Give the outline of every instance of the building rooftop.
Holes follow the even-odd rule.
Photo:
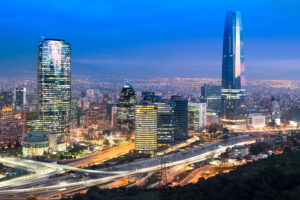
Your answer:
[[[43,40],[48,41],[46,40],[57,41],[66,41],[62,39],[56,39],[46,38]]]
[[[127,82],[124,86],[124,88],[132,88],[132,86],[128,83]]]
[[[232,148],[238,150],[246,149],[249,147],[245,145],[239,145],[241,146],[236,146]]]
[[[43,142],[48,141],[48,139],[47,135],[51,134],[50,132],[38,131],[34,132],[31,132],[23,138],[23,141],[28,142]]]

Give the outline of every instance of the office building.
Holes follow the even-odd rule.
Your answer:
[[[117,105],[113,105],[111,109],[110,123],[110,127],[113,129],[116,129],[117,127]]]
[[[140,153],[153,153],[156,149],[157,151],[157,106],[151,103],[145,102],[141,102],[143,103],[137,104],[135,106],[135,150]]]
[[[199,131],[205,128],[206,124],[206,112],[207,108],[206,107],[206,103],[200,103],[188,102],[188,126],[190,130]]]
[[[71,57],[70,48],[70,44],[63,40],[53,39],[45,39],[39,43],[38,50],[38,107],[39,117],[42,122],[41,130],[50,132],[53,134],[60,134],[60,135],[69,133],[69,120],[71,101],[71,62],[70,64]]]
[[[21,106],[26,105],[27,101],[26,103],[26,88],[15,88],[14,93],[14,98],[15,106]]]
[[[145,101],[157,102],[158,101],[161,99],[161,96],[158,95],[154,92],[142,92],[142,100]]]
[[[4,92],[0,92],[0,107],[3,107],[5,105],[11,105],[12,107],[13,101],[13,97],[12,93],[7,91],[2,91]]]
[[[79,111],[78,113],[77,100],[75,99],[71,99],[70,118],[69,116],[70,122],[70,126],[71,130],[73,128],[77,128],[79,125],[78,119],[78,115]]]
[[[120,130],[129,131],[134,130],[135,118],[135,114],[134,109],[136,102],[136,98],[134,90],[130,84],[128,83],[126,83],[123,88],[121,92],[120,97],[118,101],[117,107],[117,111],[118,129]]]
[[[175,139],[184,139],[188,137],[188,101],[183,99],[183,97],[179,96],[173,95],[170,100],[170,101],[173,105],[174,114],[175,122]]]
[[[204,84],[201,88],[201,93],[200,102],[202,103],[206,103],[207,105],[208,112],[212,112],[217,114],[221,113],[221,94],[222,86],[220,86]]]
[[[29,112],[25,112],[25,132],[28,133],[32,131],[40,131],[42,127],[42,122],[39,118],[38,116],[38,112],[36,111],[27,111]]]
[[[280,106],[279,102],[278,102],[273,98],[272,97],[271,106],[271,119],[272,124],[277,125],[275,126],[280,126],[281,122],[280,124],[281,120],[280,121],[281,115]]]
[[[173,106],[169,104],[171,103],[159,101],[154,103],[157,107],[157,143],[160,145],[164,145],[169,144],[174,142],[175,126],[175,121],[174,112],[172,107]]]
[[[97,103],[91,103],[88,110],[86,110],[85,115],[85,127],[92,127],[92,126],[96,127],[101,126],[99,125],[104,123],[106,119],[106,109],[104,105],[101,105]]]
[[[13,118],[13,110],[12,106],[8,105],[4,105],[1,109],[0,107],[0,119],[8,119]]]
[[[260,128],[264,128],[266,124],[265,115],[258,113],[251,113],[253,114],[249,114],[247,118],[247,127],[251,129],[251,128],[256,129]]]
[[[243,33],[243,28],[242,23],[241,16],[240,12],[228,12],[226,16],[225,26],[224,33],[223,54],[222,67],[222,124],[230,129],[242,129],[246,127],[245,102],[245,92],[244,85],[245,87],[244,62],[244,56]]]

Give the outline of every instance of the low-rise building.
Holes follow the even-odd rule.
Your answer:
[[[257,114],[249,114],[247,120],[247,124],[248,128],[253,128],[255,129],[260,128],[264,128],[266,124],[265,115],[260,114],[256,113]]]
[[[46,153],[56,151],[62,151],[66,149],[66,144],[64,143],[58,143],[57,140],[57,135],[55,134],[51,134],[50,132],[38,131],[34,131],[29,133],[23,138],[22,142],[22,146],[23,154],[29,156],[42,156],[46,151]]]
[[[242,146],[236,146],[232,148],[233,151],[232,152],[234,156],[245,156],[249,154],[249,147],[245,145],[240,145]]]
[[[12,106],[9,105],[5,105],[1,108],[0,113],[0,119],[5,120],[3,119],[8,119],[13,118],[13,111]]]

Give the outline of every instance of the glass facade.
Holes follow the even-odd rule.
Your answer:
[[[26,104],[26,88],[15,88],[14,95],[15,105],[17,106],[21,106]]]
[[[174,142],[175,121],[174,114],[172,107],[169,103],[163,102],[157,102],[153,103],[157,106],[157,140],[158,144],[169,144],[173,142]]]
[[[207,108],[209,112],[213,112],[217,114],[220,113],[221,113],[221,94],[222,86],[210,85],[209,85],[206,84],[201,87],[201,94],[200,101],[201,103],[205,103],[207,104]]]
[[[243,36],[243,32],[241,16],[240,12],[228,12],[226,16],[225,27],[224,32],[223,51],[222,74],[222,87],[225,89],[240,89],[245,86],[244,63],[244,51]]]
[[[0,92],[0,107],[4,106],[5,105],[12,105],[13,101],[13,96],[11,92],[3,91],[5,92]]]
[[[241,16],[240,12],[228,12],[226,16],[225,26],[224,33],[223,54],[222,71],[222,119],[224,124],[229,126],[227,128],[237,128],[245,125],[246,120],[245,111],[245,90],[242,88],[245,86],[244,63],[244,55],[243,34],[243,30]]]
[[[171,99],[171,101],[173,105],[175,121],[175,139],[184,139],[188,137],[188,101],[183,99],[181,96],[172,96]]]
[[[224,111],[223,112],[223,118],[229,120],[241,120],[245,121],[245,89],[222,89],[222,102]]]
[[[126,83],[123,88],[121,92],[119,100],[117,106],[117,113],[118,129],[121,130],[134,130],[134,124],[135,116],[134,107],[136,103],[136,96],[134,91],[132,87],[129,83]]]
[[[136,105],[135,108],[135,149],[137,152],[144,153],[153,153],[157,148],[157,106],[151,103],[142,103]]]
[[[202,129],[204,129],[206,125],[206,103],[200,103],[188,102],[188,126],[190,130],[199,131]]]
[[[71,101],[71,62],[70,43],[65,42],[64,40],[49,39],[45,39],[39,43],[38,50],[38,105],[39,117],[42,123],[41,130],[46,131],[53,133],[60,134],[69,133],[69,120]]]

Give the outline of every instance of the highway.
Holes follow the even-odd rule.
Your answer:
[[[88,167],[86,166],[97,164],[125,154],[132,150],[134,150],[134,143],[132,142],[128,143],[127,143],[117,146],[118,147],[113,147],[107,150],[93,153],[89,155],[84,156],[71,163],[67,164],[70,166],[77,167]]]
[[[45,184],[29,188],[28,187],[20,188],[21,184],[19,181],[17,189],[15,184],[18,181],[11,180],[10,184],[0,188],[0,194],[9,196],[18,194],[22,195],[27,194],[42,194],[49,193],[49,197],[51,197],[51,192],[57,193],[59,189],[62,193],[77,189],[81,189],[105,183],[108,183],[126,176],[136,175],[136,174],[153,172],[161,168],[159,156],[157,157],[148,159],[135,161],[130,163],[99,170],[89,170],[71,167],[71,168],[60,165],[46,163],[46,164],[38,162],[37,164],[52,169],[44,174],[50,173],[54,173],[54,171],[63,169],[70,170],[74,170],[80,172],[96,174],[106,174],[104,178],[103,175],[98,178],[84,180],[72,179],[65,181],[56,182],[52,183],[50,179],[44,181]],[[227,148],[232,146],[246,144],[255,142],[255,138],[248,136],[243,136],[241,137],[233,138],[224,143],[220,142],[216,142],[202,146],[197,147],[183,151],[184,152],[173,153],[163,156],[163,159],[166,160],[165,167],[171,167],[179,165],[186,165],[199,162],[205,160],[209,157],[213,156],[217,156],[226,150]],[[31,180],[32,183],[42,179],[33,177]],[[8,158],[1,158],[5,160]]]

